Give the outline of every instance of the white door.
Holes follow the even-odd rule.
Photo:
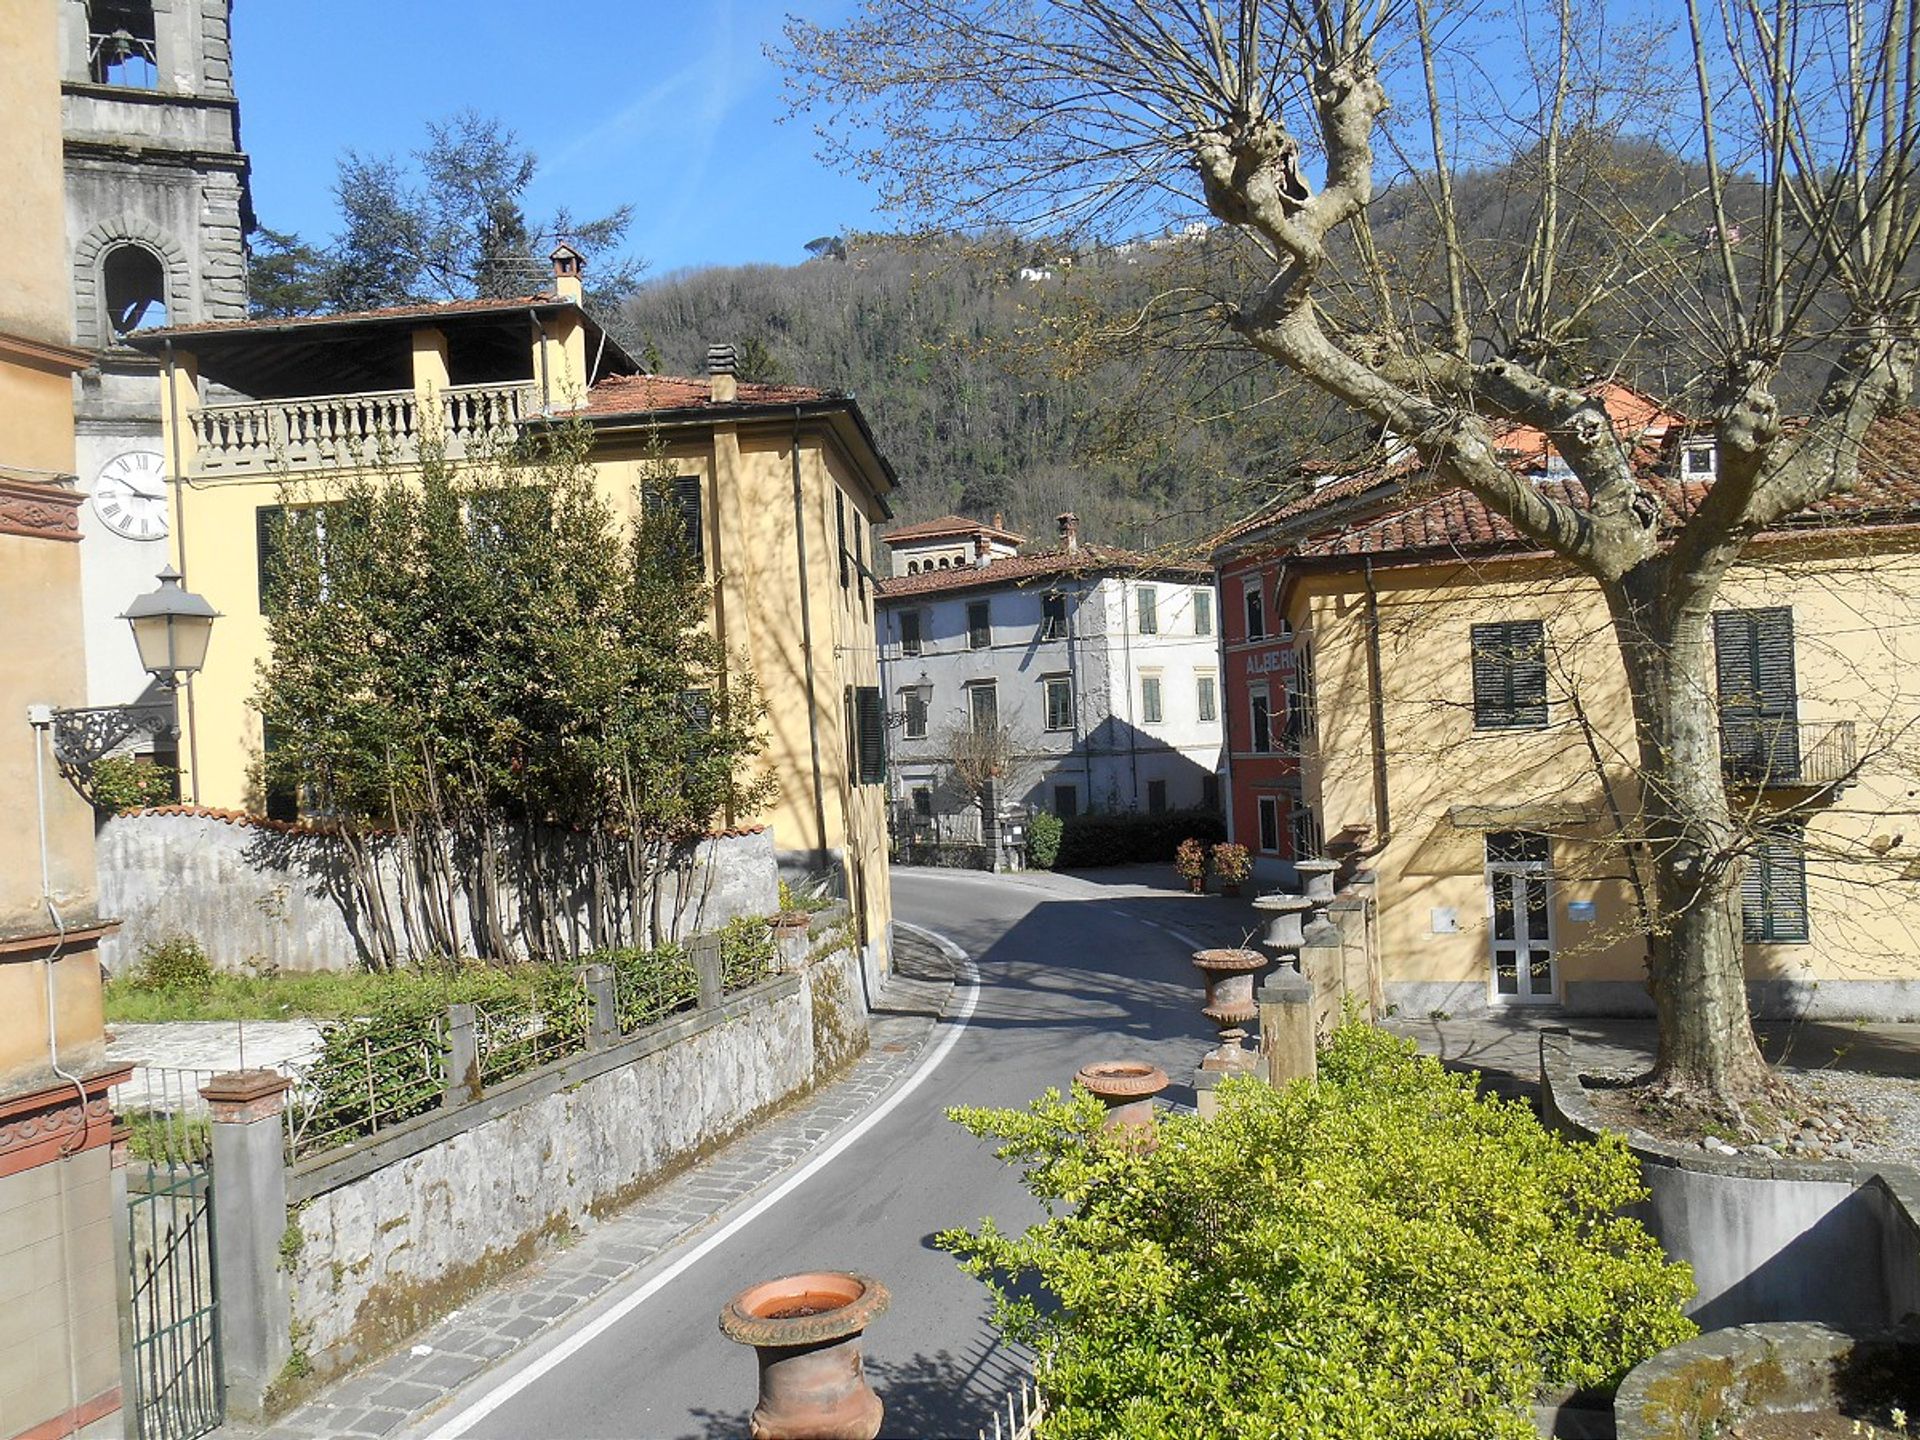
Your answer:
[[[1556,998],[1557,979],[1554,960],[1552,883],[1550,871],[1550,842],[1546,836],[1525,832],[1494,832],[1486,839],[1492,967],[1492,998],[1495,1004],[1552,1003]]]

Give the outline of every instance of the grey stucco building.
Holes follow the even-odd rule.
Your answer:
[[[1044,549],[1021,549],[1021,538],[1000,526],[954,517],[896,530],[885,536],[893,573],[878,585],[878,614],[883,683],[893,722],[889,771],[898,828],[966,841],[977,836],[978,804],[955,763],[980,731],[1004,734],[1003,800],[1061,814],[1218,808],[1221,737],[1216,607],[1210,572],[1079,540],[1075,518],[1062,515],[1059,543]]]

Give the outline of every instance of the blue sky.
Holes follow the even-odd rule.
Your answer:
[[[762,46],[778,42],[782,18],[791,11],[832,20],[850,5],[796,0],[429,0],[239,0],[232,15],[243,141],[253,160],[253,198],[262,224],[318,242],[332,232],[334,161],[341,149],[402,153],[420,145],[426,123],[466,106],[500,116],[542,160],[529,208],[539,215],[562,203],[587,216],[630,201],[636,209],[629,247],[657,275],[693,265],[802,261],[804,242],[823,234],[876,224],[869,191],[814,159],[815,138],[807,121],[782,123],[781,80]]]

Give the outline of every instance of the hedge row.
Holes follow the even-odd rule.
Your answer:
[[[1205,811],[1172,811],[1159,814],[1086,814],[1065,819],[1056,864],[1060,869],[1078,869],[1137,863],[1170,863],[1181,841],[1192,836],[1210,844],[1227,838],[1223,817]]]

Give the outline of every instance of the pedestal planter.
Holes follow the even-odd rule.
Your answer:
[[[1091,1091],[1108,1109],[1104,1127],[1111,1133],[1132,1131],[1151,1137],[1154,1125],[1154,1098],[1169,1085],[1169,1077],[1160,1067],[1137,1061],[1109,1061],[1090,1064],[1075,1072],[1075,1081]]]
[[[1254,995],[1254,976],[1268,964],[1267,957],[1253,949],[1233,948],[1228,949],[1210,949],[1194,952],[1193,963],[1202,973],[1206,986],[1203,1014],[1221,1028],[1249,1023],[1258,1015]]]
[[[1325,920],[1327,907],[1335,897],[1335,878],[1342,865],[1341,861],[1320,859],[1294,861],[1294,868],[1299,880],[1304,898],[1312,903],[1312,924]]]
[[[754,1347],[759,1368],[759,1395],[749,1424],[753,1440],[874,1440],[881,1428],[883,1406],[865,1378],[860,1345],[865,1328],[888,1308],[890,1297],[883,1284],[852,1272],[808,1272],[758,1284],[736,1295],[721,1312],[719,1326],[728,1339]]]
[[[1185,878],[1189,893],[1197,895],[1205,893],[1206,884],[1204,876],[1190,876]]]
[[[1262,943],[1271,948],[1284,951],[1297,950],[1303,942],[1302,915],[1313,908],[1314,902],[1305,896],[1281,894],[1270,894],[1257,897],[1251,903],[1254,908],[1270,917]]]
[[[1221,1031],[1221,1043],[1204,1057],[1200,1069],[1205,1072],[1224,1075],[1254,1073],[1258,1067],[1258,1054],[1242,1045],[1249,1032],[1238,1026],[1231,1026]]]

